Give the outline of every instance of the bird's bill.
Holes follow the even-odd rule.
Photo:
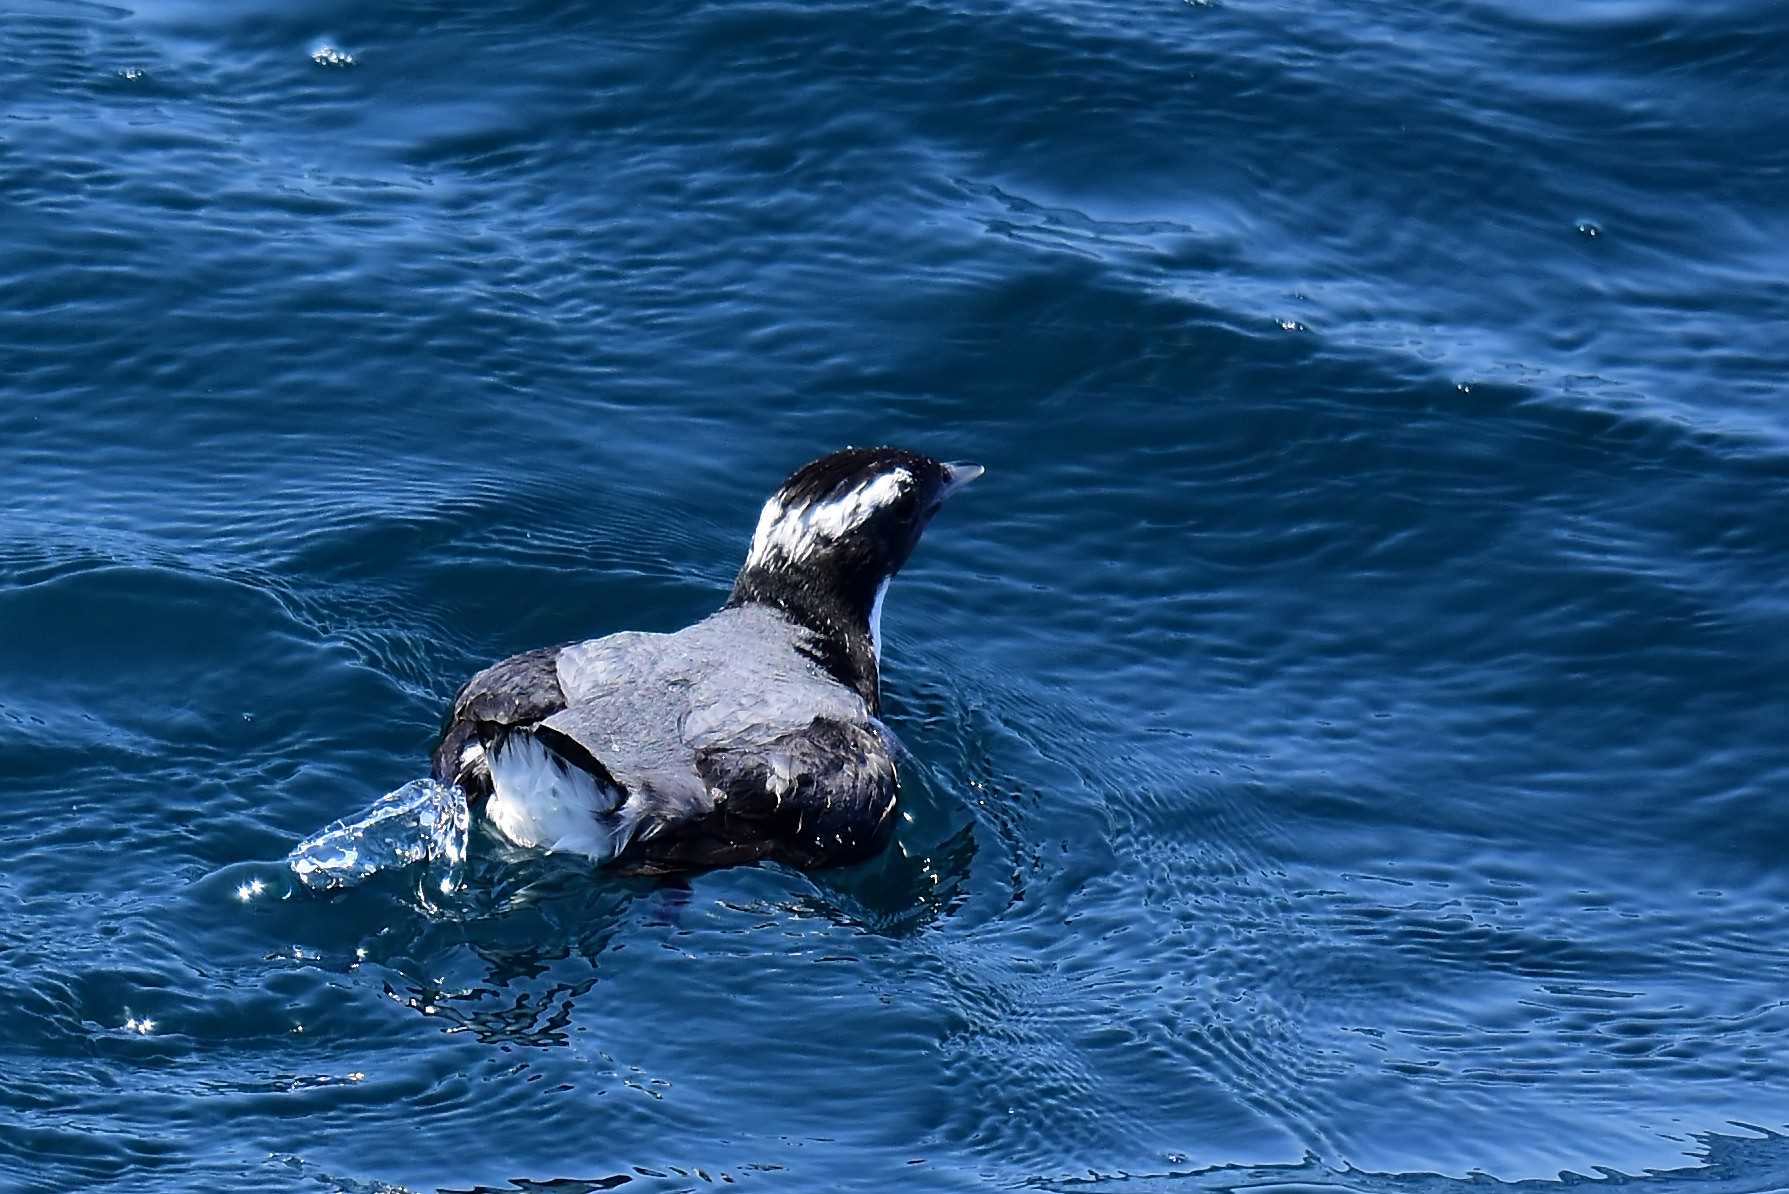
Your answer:
[[[952,462],[945,465],[946,477],[943,495],[947,497],[984,474],[985,470],[983,466],[969,462]]]

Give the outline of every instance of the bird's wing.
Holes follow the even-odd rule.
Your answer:
[[[702,794],[680,809],[651,809],[619,863],[637,870],[659,872],[719,866],[770,858],[796,866],[837,865],[868,857],[882,846],[892,826],[897,790],[895,766],[889,746],[873,724],[816,717],[809,725],[783,732],[768,742],[707,746],[696,751],[693,770]]]
[[[477,726],[482,723],[510,726],[528,725],[565,707],[565,699],[556,671],[556,660],[563,647],[547,647],[512,656],[482,670],[469,679],[456,694],[443,727],[443,735],[432,756],[432,773],[437,782],[466,784],[468,768],[474,760],[466,758],[468,750],[479,743]]]
[[[536,730],[555,715],[584,702],[596,706],[612,705],[618,694],[650,689],[650,667],[641,663],[653,654],[651,641],[664,636],[628,633],[524,652],[501,661],[477,673],[459,690],[449,711],[442,737],[432,756],[432,773],[440,783],[458,783],[470,794],[483,794],[489,790],[488,772],[478,747],[483,739],[511,730]],[[600,759],[589,743],[577,738],[568,746],[548,732],[542,737],[568,761],[590,769],[577,747]]]

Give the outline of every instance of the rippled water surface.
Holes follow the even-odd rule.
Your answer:
[[[1441,1194],[1503,1181],[1749,1193],[1789,1186],[1789,696],[1789,345],[1789,11],[1774,0],[1272,0],[662,4],[0,1],[0,1187],[30,1190],[782,1190],[1329,1191]],[[429,852],[454,827],[416,786],[444,703],[466,674],[506,652],[624,628],[672,630],[720,602],[767,491],[810,455],[868,440],[983,461],[989,475],[945,512],[892,592],[885,620],[889,720],[910,749],[898,845],[866,867],[810,876],[761,867],[651,884],[506,850],[474,824],[464,859]],[[283,861],[297,843],[391,794],[376,825],[330,841],[383,859],[342,885],[309,885]]]

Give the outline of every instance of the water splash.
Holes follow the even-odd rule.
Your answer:
[[[299,880],[312,890],[334,890],[357,885],[378,872],[423,863],[437,874],[439,888],[444,894],[457,890],[462,880],[469,828],[469,811],[460,789],[420,778],[382,796],[357,817],[337,821],[296,846],[286,860]]]

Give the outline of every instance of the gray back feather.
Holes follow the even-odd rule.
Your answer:
[[[850,725],[870,725],[869,709],[860,696],[831,678],[798,649],[805,632],[770,608],[748,605],[727,608],[675,634],[620,633],[566,647],[557,654],[556,671],[567,705],[543,724],[572,738],[603,763],[624,786],[653,800],[660,815],[685,815],[712,804],[712,797],[696,767],[697,752],[723,748],[736,753],[770,745],[822,718]]]

